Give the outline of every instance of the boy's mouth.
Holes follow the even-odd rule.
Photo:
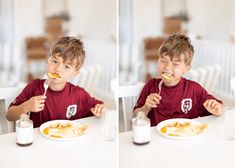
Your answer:
[[[170,82],[174,81],[174,78],[173,74],[166,72],[162,72],[161,77],[164,79],[162,80],[167,80],[165,81]]]
[[[50,78],[57,79],[61,80],[61,76],[59,74],[55,73],[49,73],[47,74]]]

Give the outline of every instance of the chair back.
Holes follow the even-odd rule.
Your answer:
[[[15,130],[14,127],[14,122],[9,122],[6,118],[6,113],[8,108],[10,104],[17,96],[23,89],[25,87],[21,86],[17,86],[19,87],[10,87],[0,88],[0,134],[8,133],[9,132],[13,132]]]
[[[231,89],[233,93],[234,96],[235,94],[235,78],[234,76],[231,80]]]
[[[220,72],[221,70],[221,66],[217,64],[213,64],[215,65],[209,65],[202,67],[190,70],[186,77],[189,78],[189,79],[199,83],[201,85],[210,93],[214,93],[216,89],[217,85],[219,81]]]
[[[133,109],[136,103],[140,93],[144,85],[144,83],[138,83],[140,84],[124,86],[119,86],[117,90],[117,94],[115,95],[118,95],[119,101],[120,102],[119,109],[120,113],[122,110],[124,125],[124,131],[128,131],[131,130],[131,123],[133,116]]]
[[[215,92],[215,91],[218,86],[219,81],[221,72],[221,66],[217,64],[216,64],[212,65],[212,66],[214,70],[213,79],[210,86],[210,89],[212,93]]]
[[[99,65],[96,65],[92,66],[83,67],[78,71],[80,71],[78,75],[72,80],[70,82],[74,84],[84,88],[85,89],[93,96],[96,91],[97,87],[99,83],[102,72],[102,67]]]

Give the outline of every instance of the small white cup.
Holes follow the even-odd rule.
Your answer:
[[[224,136],[226,140],[235,140],[235,108],[233,109],[226,110],[224,119]]]
[[[102,130],[103,128],[103,136],[105,140],[110,141],[114,141],[116,139],[117,135],[117,111],[115,110],[107,110],[103,113],[102,118],[103,126]]]

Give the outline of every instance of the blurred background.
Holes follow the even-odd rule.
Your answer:
[[[85,64],[82,68],[80,74],[77,78],[72,81],[73,83],[83,87],[96,97],[104,100],[107,106],[111,108],[115,105],[110,86],[111,80],[116,77],[117,70],[116,44],[117,6],[115,0],[100,0],[98,1],[88,0],[5,0],[0,0],[0,87],[15,86],[28,83],[31,79],[41,78],[45,77],[45,62],[51,45],[62,36],[73,36],[81,39],[84,43],[86,54]]]
[[[231,0],[150,0],[119,0],[119,79],[119,85],[124,87],[127,85],[134,85],[138,88],[137,84],[141,85],[153,77],[158,77],[157,71],[158,61],[158,56],[157,52],[162,42],[170,35],[174,33],[185,33],[190,37],[195,50],[192,66],[192,69],[184,77],[196,81],[202,85],[207,91],[223,101],[225,106],[235,106],[235,9],[234,11],[235,1]],[[119,101],[119,131],[128,130],[125,122],[131,123],[132,114],[133,107],[135,103],[134,99],[122,97]],[[136,98],[138,90],[132,92],[134,98]]]
[[[223,0],[225,1],[216,0],[147,0],[119,0],[119,44],[120,48],[119,55],[119,85],[126,85],[135,84],[139,82],[145,82],[151,78],[158,75],[156,71],[158,60],[157,50],[166,37],[170,34],[180,32],[185,33],[190,37],[195,48],[195,53],[193,61],[192,69],[185,77],[198,81],[202,85],[210,92],[217,95],[224,100],[227,105],[235,105],[234,96],[232,92],[231,80],[235,75],[235,12],[233,8],[235,5],[235,1],[231,0]]]
[[[74,36],[80,38],[84,42],[87,55],[85,63],[78,77],[71,82],[83,87],[93,95],[105,101],[108,108],[115,108],[115,103],[113,98],[112,89],[118,95],[117,89],[115,84],[117,80],[120,85],[131,85],[146,81],[153,77],[158,77],[156,71],[158,63],[158,58],[157,51],[164,39],[171,34],[179,32],[187,34],[191,39],[195,49],[195,53],[191,71],[184,77],[197,81],[211,93],[223,100],[225,106],[235,106],[235,94],[232,89],[235,84],[230,81],[235,77],[235,12],[233,8],[235,5],[235,1],[231,0],[147,0],[100,0],[98,1],[86,0],[0,0],[0,87],[5,87],[23,85],[36,78],[41,78],[45,77],[45,63],[47,56],[48,50],[55,41],[62,36]],[[117,78],[116,73],[120,73]]]

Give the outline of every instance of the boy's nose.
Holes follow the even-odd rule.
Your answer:
[[[56,68],[56,70],[60,72],[61,71],[63,70],[63,66],[62,65],[58,65]]]
[[[171,69],[172,67],[171,63],[167,63],[165,66],[165,69]]]

